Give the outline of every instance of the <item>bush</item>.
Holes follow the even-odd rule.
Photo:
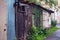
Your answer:
[[[44,29],[38,30],[37,27],[34,25],[33,25],[30,30],[29,35],[27,38],[27,40],[43,40],[45,36],[43,36],[47,34],[46,31],[47,33],[46,29],[42,30]]]
[[[38,40],[38,36],[37,29],[35,25],[34,24],[31,28],[30,32],[29,33],[29,37],[28,35],[27,40]]]
[[[38,31],[39,36],[40,35],[42,34],[46,35],[47,34],[46,30],[48,29],[43,29],[45,30],[42,29]]]
[[[38,30],[37,27],[34,25],[33,25],[30,30],[29,34],[27,38],[27,40],[43,40],[50,35],[57,30],[57,29],[56,25],[55,27],[51,27],[50,29],[46,29],[42,30],[44,29]]]
[[[56,20],[52,20],[51,23],[52,26],[56,26],[57,22]]]

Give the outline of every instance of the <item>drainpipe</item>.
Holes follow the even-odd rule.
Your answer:
[[[15,29],[16,39],[18,40],[18,34],[17,36],[18,32],[16,31],[18,31],[16,23],[17,19],[18,7],[18,2],[19,4],[18,0],[15,0],[14,6],[15,10]]]

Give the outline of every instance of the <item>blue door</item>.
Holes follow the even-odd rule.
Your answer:
[[[14,9],[13,5],[15,0],[7,0],[7,7],[8,11],[7,9],[8,13],[7,11],[8,15],[8,19],[7,17],[8,22],[7,33],[7,40],[14,40],[15,38],[15,18]]]

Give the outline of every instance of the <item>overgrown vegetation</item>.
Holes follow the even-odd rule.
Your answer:
[[[48,4],[50,6],[54,5],[55,7],[58,3],[58,1],[56,0],[30,0],[28,1],[33,2],[39,5],[41,4],[41,1],[45,2],[45,4]]]
[[[57,22],[56,20],[52,20],[51,23],[52,26],[56,26]]]
[[[40,34],[38,31],[37,27],[36,26],[32,26],[28,37],[27,36],[27,40],[43,40],[50,35],[55,31],[57,30],[57,29],[56,25],[55,27],[51,27],[50,29],[40,30]]]

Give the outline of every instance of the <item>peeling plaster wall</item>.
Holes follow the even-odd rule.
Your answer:
[[[58,0],[58,7],[57,18],[57,23],[60,23],[60,0]]]
[[[0,40],[7,40],[7,5],[5,1],[4,0],[0,0]],[[6,31],[3,30],[6,29]]]
[[[49,13],[44,11],[43,14],[43,29],[48,28],[52,27],[51,26],[51,14],[49,17]]]

